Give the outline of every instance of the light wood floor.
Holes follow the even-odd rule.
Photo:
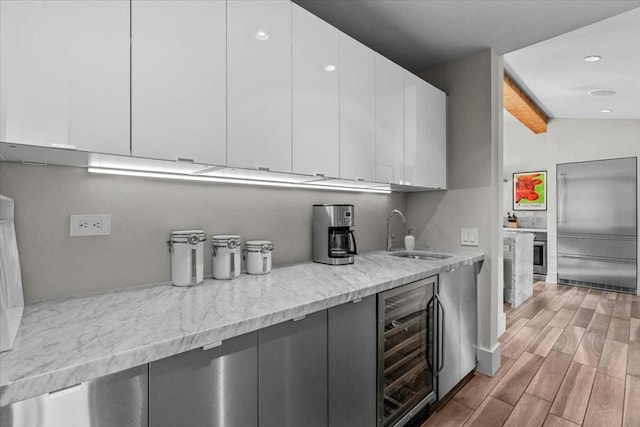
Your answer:
[[[611,426],[640,427],[640,297],[604,291],[537,282],[534,287],[534,296],[521,306],[507,312],[507,331],[499,340],[502,344],[502,366],[493,378],[478,373],[445,405],[429,418],[421,427],[488,426],[515,426],[520,427],[551,426],[555,427],[590,426],[602,427]]]

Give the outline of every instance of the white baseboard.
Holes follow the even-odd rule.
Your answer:
[[[491,349],[485,349],[481,347],[478,347],[478,362],[476,370],[478,372],[488,376],[493,376],[497,371],[500,367],[501,361],[501,348],[500,343],[496,343],[496,345]]]

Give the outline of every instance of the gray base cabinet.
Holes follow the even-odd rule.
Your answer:
[[[270,427],[327,426],[327,311],[323,310],[300,319],[289,321],[263,329],[258,332],[259,348],[259,427]]]
[[[128,427],[148,427],[148,364],[140,366],[63,389],[11,404],[0,408],[0,427],[105,427],[109,426]]]
[[[328,310],[328,367],[329,427],[376,426],[376,376],[377,370],[376,357],[377,353],[376,306],[376,296],[372,295],[357,302],[346,303]]]
[[[154,362],[149,365],[149,411],[150,425],[154,427],[198,426],[218,427],[227,426],[238,426],[249,427],[258,425],[257,364],[257,331],[224,341],[220,346],[207,350],[200,348]]]
[[[444,331],[441,338],[442,358],[445,364],[438,376],[438,399],[442,398],[450,391],[468,374],[475,369],[477,356],[477,298],[476,282],[477,273],[475,264],[464,266],[439,275],[439,296],[445,312]]]

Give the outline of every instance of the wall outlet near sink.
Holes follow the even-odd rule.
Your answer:
[[[70,236],[94,236],[111,235],[111,214],[72,215],[70,217]]]
[[[478,232],[478,228],[461,228],[461,232],[460,236],[461,236],[460,242],[461,246],[479,246]]]

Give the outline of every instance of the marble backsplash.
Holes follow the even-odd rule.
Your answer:
[[[519,228],[536,228],[547,229],[547,221],[546,217],[537,217],[535,216],[531,217],[519,216],[516,212],[516,216],[518,216],[519,222]],[[506,228],[508,222],[507,217],[503,217],[503,224]]]

